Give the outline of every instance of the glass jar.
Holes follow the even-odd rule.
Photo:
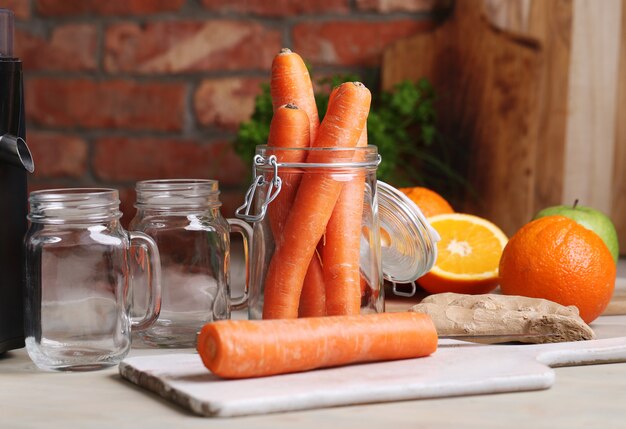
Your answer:
[[[376,180],[376,170],[380,160],[376,146],[347,149],[323,148],[274,148],[259,145],[254,161],[253,172],[254,181],[246,196],[246,201],[237,211],[237,216],[255,224],[248,307],[250,319],[271,318],[286,318],[379,312],[384,311],[383,279],[398,283],[410,283],[431,269],[436,259],[436,243],[439,238],[416,205],[395,188]]]
[[[25,335],[28,354],[38,367],[45,369],[70,370],[90,370],[117,364],[128,353],[131,343],[131,329],[145,329],[157,319],[160,305],[160,266],[158,249],[154,241],[143,233],[125,231],[119,221],[120,217],[118,191],[111,189],[58,189],[32,192],[30,196],[30,226],[25,237],[25,285]],[[132,286],[130,269],[134,261],[130,254],[131,245],[147,249],[147,257],[143,264],[143,275],[148,285],[147,311],[141,319],[133,320],[130,315],[130,290]]]
[[[160,250],[162,270],[162,304],[159,318],[153,326],[137,334],[145,344],[152,347],[194,347],[197,333],[203,325],[210,321],[230,318],[231,309],[244,308],[247,298],[246,292],[240,299],[231,300],[230,283],[230,231],[240,233],[244,240],[244,253],[247,259],[247,246],[252,237],[252,229],[244,222],[237,219],[226,219],[221,215],[218,182],[214,180],[181,179],[177,180],[150,180],[137,183],[136,217],[130,223],[131,228],[146,233],[155,240]],[[142,288],[137,288],[134,299],[139,309],[145,301],[145,297],[141,296]]]

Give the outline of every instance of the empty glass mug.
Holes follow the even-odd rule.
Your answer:
[[[250,319],[271,318],[285,318],[380,312],[384,311],[384,279],[396,283],[410,283],[431,269],[436,258],[438,235],[430,226],[417,206],[398,190],[376,179],[376,172],[380,159],[375,146],[346,149],[328,148],[276,148],[258,145],[253,167],[253,182],[246,195],[246,201],[237,211],[237,216],[255,224],[248,307]]]
[[[231,309],[244,308],[247,298],[245,293],[240,299],[231,299],[230,282],[230,231],[240,233],[243,238],[247,266],[247,246],[252,237],[252,229],[244,222],[237,219],[226,219],[221,215],[218,182],[213,180],[175,179],[171,180],[150,180],[137,183],[136,215],[130,225],[131,229],[144,232],[154,239],[160,250],[163,277],[162,302],[160,316],[154,325],[137,334],[145,344],[152,347],[195,347],[196,335],[203,325],[210,321],[230,318]],[[135,305],[138,309],[146,300],[141,294],[142,288],[135,288]]]
[[[57,189],[32,192],[30,196],[30,211],[28,218],[31,223],[25,238],[26,264],[25,326],[26,348],[31,359],[42,369],[70,370],[87,370],[101,368],[119,363],[129,351],[131,343],[131,329],[145,329],[157,319],[160,305],[160,260],[156,243],[144,233],[124,231],[119,221],[120,217],[118,191],[111,189]],[[134,262],[130,253],[131,245],[146,249],[147,258],[143,262],[143,274],[147,277],[149,300],[146,313],[138,320],[130,317],[130,292],[132,285],[130,270]]]

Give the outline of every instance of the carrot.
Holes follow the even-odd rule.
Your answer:
[[[198,337],[197,349],[204,364],[212,373],[224,378],[248,378],[295,372],[354,363],[414,358],[428,356],[436,351],[438,338],[434,324],[428,315],[410,312],[347,316],[321,317],[291,320],[224,320],[205,324]]]
[[[328,106],[332,103],[337,93],[339,86],[335,86],[331,91],[329,95]]]
[[[304,148],[309,146],[309,123],[307,114],[292,103],[278,107],[272,119],[268,141],[268,147],[285,148]],[[301,173],[291,173],[282,171],[280,176],[283,182],[281,190],[274,202],[268,206],[268,214],[274,240],[278,245],[283,239],[283,227],[297,191],[302,175]],[[326,314],[324,294],[323,274],[320,260],[315,254],[310,263],[303,285],[303,295],[298,316],[305,317],[322,316]],[[275,153],[279,162],[305,162],[306,152],[297,150],[277,150]]]
[[[344,184],[342,191],[326,228],[326,237],[322,262],[324,273],[324,280],[326,287],[326,315],[347,315],[359,313],[361,304],[360,246],[363,207],[365,178],[362,172],[350,172],[352,178]],[[367,147],[367,130],[365,126],[358,143],[356,147]]]
[[[263,318],[296,318],[298,314],[298,306],[305,276],[318,243],[323,234],[343,185],[328,172],[308,171],[304,174],[283,231],[284,239],[277,247],[271,259],[265,281]],[[361,83],[347,83],[341,85],[320,128],[314,147],[333,147],[350,149],[356,146],[366,121],[371,99],[370,91]],[[315,151],[309,154],[306,162],[317,162],[330,163],[352,159],[351,151],[347,150],[342,154],[337,154],[330,151]]]
[[[315,141],[320,123],[311,80],[307,68],[300,56],[287,49],[282,49],[280,53],[275,57],[272,66],[270,89],[275,112],[284,103],[294,103],[301,106],[309,118],[309,131],[310,141],[308,145]],[[302,304],[304,308],[302,315],[313,316],[325,315],[325,307],[319,304],[324,302],[324,297],[318,295],[324,292],[323,278],[320,261],[315,257],[311,261],[303,285],[305,293],[305,299]],[[288,212],[291,206],[291,202],[299,184],[301,175],[292,175],[288,177],[283,177],[283,186],[287,185],[290,189],[280,201],[274,201],[279,203],[274,211],[284,210]],[[286,212],[278,216],[282,223],[286,218]],[[292,146],[287,140],[282,143]],[[274,237],[278,236],[274,227]],[[283,225],[278,225],[281,232]],[[288,184],[288,180],[294,183]]]
[[[294,104],[306,112],[309,118],[311,143],[316,140],[319,124],[319,118],[314,96],[313,86],[308,71],[304,62],[299,55],[284,47],[274,58],[271,69],[271,73],[270,92],[275,113],[280,106],[290,103]]]
[[[317,317],[326,315],[326,295],[324,279],[324,274],[320,257],[316,251],[311,260],[304,280],[299,302],[298,313],[298,317]]]
[[[318,244],[317,249],[314,255],[304,280],[299,303],[298,317],[315,317],[327,315],[326,306],[326,287],[324,283],[324,274],[321,255],[323,248],[323,237]],[[338,90],[338,85],[331,90],[328,105],[331,104]]]
[[[310,143],[310,130],[308,117],[306,113],[293,104],[288,104],[278,107],[271,121],[268,142],[268,147],[285,148],[308,148]],[[281,190],[276,198],[268,207],[268,215],[275,242],[281,241],[283,226],[289,212],[297,191],[302,174],[281,172],[282,185]],[[306,158],[306,152],[302,150],[279,150],[275,151],[278,162],[304,162]]]

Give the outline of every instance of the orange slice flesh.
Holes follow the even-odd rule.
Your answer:
[[[438,258],[435,265],[429,273],[418,282],[428,291],[432,293],[448,292],[469,293],[485,293],[497,286],[499,260],[503,250],[508,240],[505,234],[494,224],[482,218],[473,215],[455,213],[439,215],[427,218],[431,225],[440,234],[441,238],[437,245],[438,251]]]

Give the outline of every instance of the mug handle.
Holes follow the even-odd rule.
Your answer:
[[[246,276],[244,292],[242,296],[236,299],[231,298],[231,310],[244,310],[248,305],[250,272],[249,253],[253,236],[253,229],[245,222],[238,219],[228,218],[227,220],[231,228],[231,231],[241,234],[243,241]]]
[[[130,231],[129,235],[131,243],[131,247],[136,246],[142,248],[147,248],[148,258],[149,263],[146,270],[149,280],[149,291],[148,308],[145,315],[141,319],[131,318],[132,329],[143,330],[151,326],[159,317],[161,306],[161,264],[159,251],[156,242],[148,235],[140,232]]]

